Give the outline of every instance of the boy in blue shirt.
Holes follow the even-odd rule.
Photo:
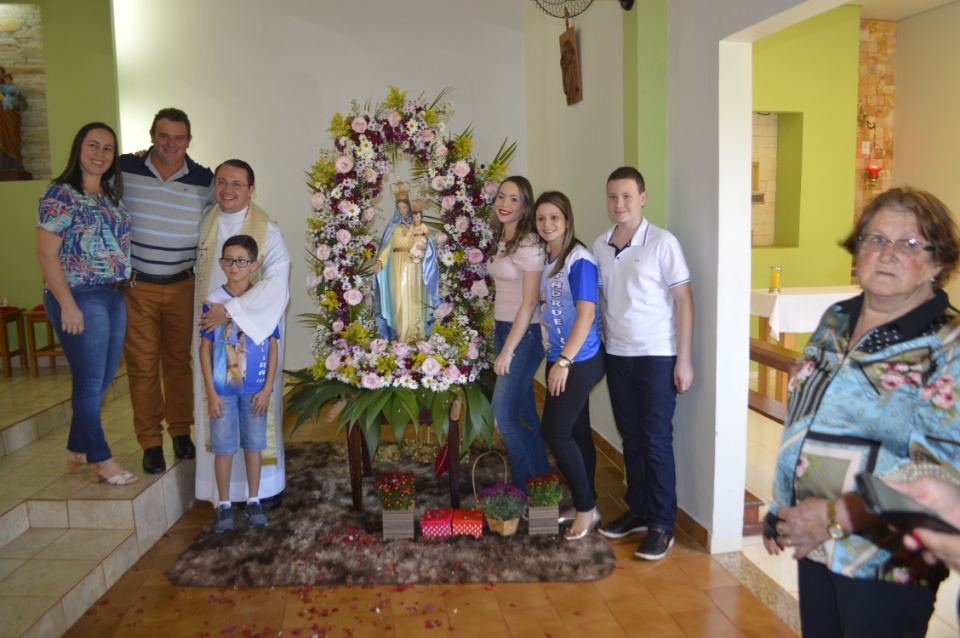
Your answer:
[[[215,514],[214,532],[232,531],[235,527],[229,498],[232,462],[232,457],[243,448],[249,497],[244,511],[251,527],[262,527],[269,524],[258,498],[261,464],[261,453],[267,446],[267,415],[277,364],[279,326],[262,344],[255,344],[229,319],[221,327],[201,332],[200,361],[205,386],[210,423],[210,450],[215,456],[214,467],[219,499]],[[237,235],[225,240],[220,264],[228,280],[226,284],[206,297],[209,302],[221,304],[233,297],[241,296],[253,287],[249,277],[260,267],[257,242],[249,235]]]

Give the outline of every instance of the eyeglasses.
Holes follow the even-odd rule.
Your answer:
[[[867,234],[861,236],[859,240],[859,244],[865,251],[878,253],[883,251],[888,244],[892,244],[897,253],[908,256],[916,256],[923,252],[934,252],[934,246],[923,244],[918,240],[913,238],[905,239],[892,240],[876,234]]]
[[[256,260],[240,259],[236,259],[228,258],[224,257],[219,259],[220,264],[225,267],[229,267],[235,265],[242,269],[253,263]]]
[[[250,186],[249,184],[245,184],[238,181],[229,182],[223,179],[219,179],[215,181],[215,185],[220,188],[223,188],[229,185],[231,187],[236,190]]]

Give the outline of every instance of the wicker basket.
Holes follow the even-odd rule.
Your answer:
[[[474,509],[481,509],[479,504],[478,493],[476,482],[476,468],[478,463],[484,456],[491,455],[495,455],[499,456],[503,464],[503,483],[507,483],[508,471],[508,463],[506,457],[498,451],[490,450],[479,455],[473,463],[471,476],[474,499]],[[512,535],[516,532],[519,522],[519,518],[502,521],[491,518],[485,515],[485,519],[489,530],[502,536]]]

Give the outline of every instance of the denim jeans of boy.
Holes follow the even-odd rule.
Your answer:
[[[73,411],[67,446],[70,451],[86,454],[89,463],[98,463],[111,459],[111,453],[104,436],[101,420],[101,406],[105,393],[115,376],[121,357],[126,325],[126,309],[123,290],[93,285],[71,287],[73,298],[83,315],[83,331],[78,335],[65,334],[62,329],[61,308],[51,291],[44,290],[44,308],[61,344],[71,368],[72,384],[71,402]]]
[[[673,379],[676,356],[648,356],[626,357],[611,355],[606,356],[607,382],[616,426],[622,438],[627,487],[624,499],[632,513],[640,516],[650,527],[670,531],[675,524],[677,507],[675,462],[672,441],[672,421],[676,400],[676,390]]]
[[[267,412],[259,416],[254,414],[252,408],[252,400],[254,393],[235,395],[224,395],[220,397],[224,405],[223,418],[210,418],[210,450],[215,455],[234,455],[241,449],[253,452],[263,451],[267,444]]]
[[[541,437],[539,416],[536,407],[533,383],[533,378],[544,357],[540,328],[539,324],[531,324],[514,351],[509,374],[498,376],[492,401],[497,431],[504,441],[511,470],[513,485],[525,491],[525,482],[532,475],[549,472],[550,468],[545,445]],[[512,322],[495,321],[495,353],[499,355],[512,326]]]

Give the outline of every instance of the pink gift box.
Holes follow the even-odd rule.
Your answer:
[[[446,537],[451,535],[454,512],[452,508],[426,510],[421,519],[421,532],[423,536],[438,537]]]
[[[481,537],[483,524],[483,512],[479,510],[458,510],[454,511],[453,522],[453,534],[458,535],[471,535],[475,537]]]

